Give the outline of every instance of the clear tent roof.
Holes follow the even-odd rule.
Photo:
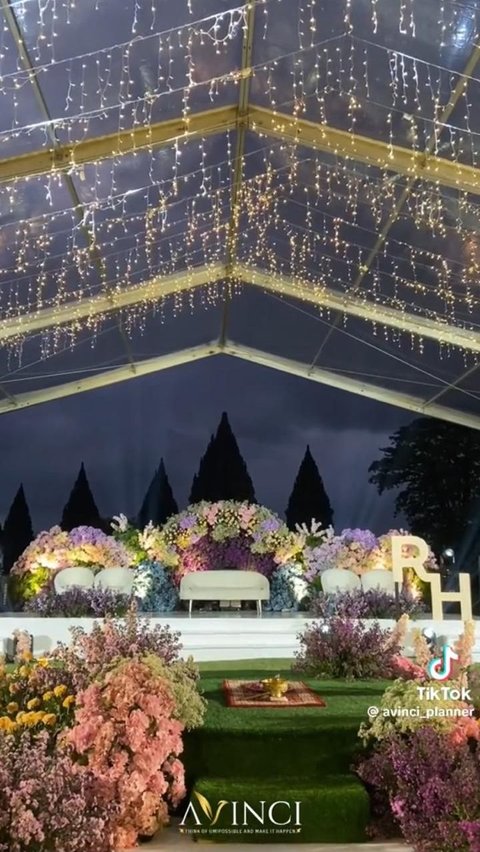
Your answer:
[[[480,109],[480,0],[250,0],[237,6],[229,0],[81,0],[1,0],[0,70],[0,413],[214,355],[234,356],[417,411],[480,428]]]

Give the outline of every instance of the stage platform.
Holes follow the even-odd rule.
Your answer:
[[[299,647],[298,634],[316,619],[306,613],[266,613],[259,618],[250,612],[231,613],[223,612],[209,613],[194,613],[191,618],[184,613],[171,613],[163,615],[153,615],[149,618],[153,624],[167,625],[181,633],[184,657],[191,656],[198,661],[227,660],[269,658],[291,658]],[[88,631],[95,620],[91,618],[40,618],[21,613],[7,613],[0,616],[0,653],[5,652],[6,642],[17,628],[28,631],[33,637],[35,656],[50,652],[58,642],[69,643],[71,626],[81,626]],[[440,641],[452,644],[464,630],[460,619],[453,617],[437,623],[426,617],[411,622],[411,628],[405,644],[404,652],[410,657],[413,653],[411,642],[412,628],[433,628]],[[473,659],[480,663],[480,620],[476,620],[476,640]],[[392,628],[395,622],[391,620],[379,620],[381,627]]]

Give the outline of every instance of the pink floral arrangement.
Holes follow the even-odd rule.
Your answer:
[[[13,637],[15,641],[15,660],[18,661],[27,655],[31,654],[32,650],[33,640],[31,634],[24,630],[17,629],[13,630]]]
[[[180,655],[181,645],[179,640],[180,634],[172,632],[168,626],[152,625],[147,618],[138,618],[136,608],[132,607],[122,621],[107,618],[101,622],[95,622],[89,632],[78,626],[71,628],[71,642],[67,645],[59,643],[53,655],[57,662],[69,675],[77,690],[82,690],[97,677],[101,676],[106,670],[124,659],[130,659],[152,655],[169,665],[177,661]]]
[[[78,695],[74,727],[66,733],[66,740],[73,748],[76,755],[86,760],[88,766],[118,808],[118,814],[114,831],[114,845],[118,850],[135,844],[139,835],[152,835],[157,828],[168,823],[168,802],[175,806],[180,802],[185,793],[183,766],[178,757],[182,750],[182,724],[173,718],[175,703],[167,683],[153,673],[147,663],[137,660],[125,660],[112,669],[100,682],[94,682]]]
[[[393,658],[392,663],[393,676],[397,678],[401,678],[405,680],[415,680],[422,681],[426,679],[426,670],[411,660],[400,655],[398,655]]]
[[[52,749],[51,737],[45,730],[33,739],[27,731],[19,738],[4,734],[0,735],[0,852],[37,852],[42,849],[51,852],[112,852],[111,838],[116,816],[116,805],[105,797],[92,773],[86,768],[74,763],[65,751]]]

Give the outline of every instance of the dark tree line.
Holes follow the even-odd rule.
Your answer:
[[[420,418],[401,428],[390,437],[390,446],[381,449],[383,456],[370,466],[370,480],[381,494],[388,490],[396,490],[396,511],[406,517],[411,531],[426,539],[438,554],[445,548],[452,548],[456,551],[458,564],[475,569],[480,551],[480,431],[430,418]]]
[[[233,500],[255,502],[256,498],[253,482],[226,413],[223,413],[216,432],[211,437],[192,482],[189,503],[195,503],[200,501]],[[332,522],[333,512],[318,469],[308,446],[297,474],[286,512],[287,523],[292,528],[313,518],[327,526]],[[103,517],[98,508],[87,475],[83,461],[61,515],[60,526],[66,531],[85,524],[110,532],[110,519]],[[3,551],[3,571],[9,572],[13,564],[34,537],[31,517],[22,484],[7,515],[1,536]],[[137,515],[133,520],[141,528],[151,521],[156,525],[161,525],[173,514],[178,513],[178,505],[169,481],[164,461],[162,458],[150,482]]]
[[[410,530],[426,539],[438,554],[446,547],[454,547],[458,563],[474,569],[480,550],[480,432],[430,418],[418,418],[392,435],[389,446],[381,449],[382,456],[370,466],[370,480],[381,494],[389,490],[396,490],[396,511],[405,517]],[[230,499],[252,501],[256,500],[253,482],[225,412],[216,431],[211,437],[192,482],[190,501]],[[296,476],[285,514],[290,529],[314,518],[326,527],[333,522],[333,511],[315,460],[308,446]],[[22,484],[14,497],[1,531],[4,571],[8,571],[34,536],[30,514]],[[90,525],[109,531],[110,523],[98,510],[83,462],[61,516],[61,527],[67,530],[80,525]],[[139,527],[151,522],[161,524],[179,509],[162,458],[149,484],[135,520]]]

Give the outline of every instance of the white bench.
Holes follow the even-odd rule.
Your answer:
[[[234,570],[216,570],[196,572],[191,572],[182,577],[180,585],[180,599],[189,601],[189,613],[191,617],[193,601],[204,600],[223,600],[234,601],[255,600],[257,604],[257,614],[262,615],[262,601],[269,600],[270,596],[269,580],[261,574],[254,571],[246,571]]]

